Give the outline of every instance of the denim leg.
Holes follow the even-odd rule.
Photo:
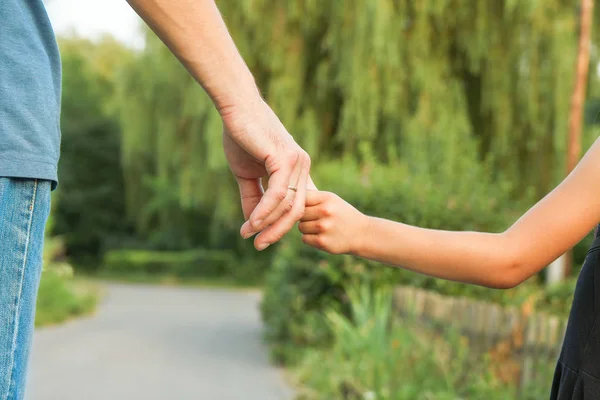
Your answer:
[[[35,307],[42,267],[43,243],[45,226],[50,210],[50,197],[51,185],[49,181],[41,181],[29,179],[0,178],[0,400],[20,400],[24,398],[25,381],[34,325]]]

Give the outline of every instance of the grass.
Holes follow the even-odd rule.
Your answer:
[[[42,276],[38,294],[35,325],[37,327],[61,323],[76,317],[93,313],[96,308],[100,295],[100,291],[98,287],[90,281],[65,277],[50,271],[45,271]]]

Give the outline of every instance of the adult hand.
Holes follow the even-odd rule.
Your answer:
[[[310,157],[294,140],[268,105],[260,98],[241,107],[231,107],[219,110],[224,121],[223,144],[226,157],[239,186],[243,212],[246,220],[239,233],[246,239],[259,232],[254,241],[257,250],[263,250],[283,237],[303,217],[307,188],[316,189],[309,175],[310,169]],[[267,191],[264,191],[261,182],[262,177],[268,177]]]

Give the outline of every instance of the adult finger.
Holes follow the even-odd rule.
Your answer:
[[[310,159],[307,153],[302,152],[297,162],[301,163],[299,179],[297,185],[297,191],[292,208],[288,213],[283,215],[270,226],[261,232],[255,239],[255,247],[259,250],[263,250],[272,244],[280,240],[302,217],[304,213],[306,194],[306,190],[310,169]]]
[[[270,213],[264,221],[262,226],[267,227],[273,224],[283,216],[291,211],[296,201],[298,186],[303,186],[298,184],[303,167],[300,158],[295,166],[291,175],[289,184],[287,188],[287,194],[285,198],[274,211]],[[254,233],[253,231],[250,235]]]
[[[288,188],[288,192],[285,198],[275,210],[264,220],[263,225],[265,229],[273,224],[283,216],[291,211],[294,205],[294,201],[296,194],[296,192]],[[242,233],[243,237],[247,238],[258,232],[251,231],[250,225],[248,222],[243,228]]]
[[[285,200],[289,190],[288,188],[293,169],[299,157],[293,155],[285,157],[281,157],[276,161],[268,161],[267,164],[276,164],[266,169],[271,173],[268,182],[268,187],[258,204],[251,214],[246,224],[249,227],[243,227],[244,231],[252,233],[259,232],[266,226],[265,221],[270,214],[277,209],[281,202]]]

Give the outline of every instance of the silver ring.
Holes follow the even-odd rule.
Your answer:
[[[289,186],[288,185],[288,190],[293,190],[291,191],[297,192],[297,187]]]

